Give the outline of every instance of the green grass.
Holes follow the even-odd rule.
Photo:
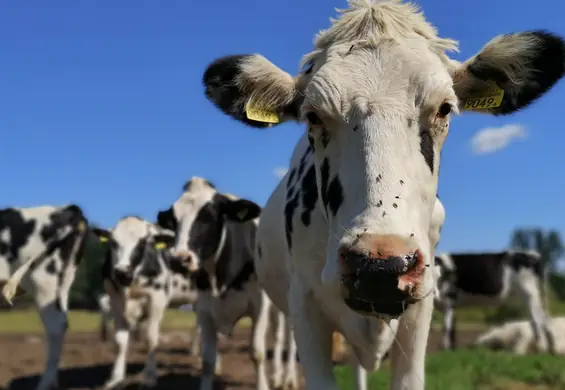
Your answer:
[[[496,352],[480,349],[473,350],[443,351],[428,356],[426,362],[426,390],[553,390],[565,390],[565,358],[541,354],[524,356],[518,356],[502,352]],[[388,388],[390,377],[387,362],[380,371],[370,375],[368,389],[372,390]],[[335,369],[339,384],[341,389],[354,389],[354,383],[351,368],[347,366],[340,366]]]
[[[13,310],[0,312],[0,334],[5,333],[43,333],[43,327],[36,309],[27,309],[25,310]],[[69,311],[69,331],[74,332],[90,332],[97,331],[100,321],[100,316],[97,312],[81,311]],[[183,312],[179,310],[170,309],[166,312],[162,327],[169,329],[187,329],[195,324],[196,317],[192,312]],[[245,327],[249,325],[249,320],[246,317],[237,324]]]

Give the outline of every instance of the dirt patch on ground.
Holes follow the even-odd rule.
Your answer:
[[[109,376],[114,356],[113,344],[101,342],[96,333],[69,333],[66,339],[61,363],[60,378],[61,387],[68,390],[99,389]],[[45,353],[42,335],[0,335],[0,390],[34,390],[43,369]],[[166,332],[158,352],[159,376],[158,389],[197,389],[199,381],[200,359],[188,356],[188,339],[183,331]],[[249,329],[237,329],[230,340],[225,340],[220,343],[220,348],[223,358],[222,375],[217,379],[215,389],[251,390],[255,388],[253,367],[248,355]],[[128,361],[128,380],[125,390],[138,389],[141,372],[145,357],[144,343],[136,342],[131,344]],[[458,335],[459,345],[463,346],[473,341],[478,333],[460,331]],[[432,332],[428,351],[433,352],[439,348],[441,339],[438,332]]]

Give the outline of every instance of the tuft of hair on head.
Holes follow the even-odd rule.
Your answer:
[[[187,192],[196,188],[198,188],[207,187],[212,189],[216,189],[216,187],[213,183],[206,179],[196,176],[194,176],[186,182],[183,186],[183,192]]]
[[[440,38],[435,27],[427,21],[419,6],[411,2],[404,2],[400,0],[348,0],[348,9],[336,9],[339,15],[338,19],[330,18],[332,24],[328,29],[320,31],[315,37],[315,48],[323,49],[333,44],[367,40],[383,39],[392,39],[400,41],[417,37],[427,40],[430,48],[441,55],[446,51],[458,51],[458,44],[456,40]]]

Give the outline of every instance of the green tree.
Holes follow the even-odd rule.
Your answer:
[[[93,309],[97,309],[97,297],[103,292],[102,275],[102,266],[104,261],[105,249],[103,246],[93,234],[88,234],[83,257],[78,267],[75,279],[70,292],[69,303],[71,308]]]
[[[540,228],[516,228],[512,234],[511,241],[511,247],[516,249],[535,250],[539,252],[544,263],[549,266],[553,272],[556,268],[557,264],[565,252],[565,248],[561,239],[559,232],[553,229],[546,231]]]

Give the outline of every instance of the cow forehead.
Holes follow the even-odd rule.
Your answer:
[[[194,214],[205,205],[212,202],[213,198],[216,193],[214,189],[207,187],[201,187],[203,188],[192,189],[183,193],[173,205],[173,211],[176,218],[181,219]]]
[[[149,222],[136,217],[126,217],[119,221],[113,230],[112,235],[115,241],[119,244],[125,246],[136,245],[141,239],[154,232]]]
[[[304,91],[305,99],[302,107],[307,109],[314,107],[328,115],[340,114],[347,119],[353,111],[365,115],[369,115],[376,112],[405,112],[405,116],[415,116],[419,113],[410,111],[415,102],[417,107],[429,101],[438,104],[445,100],[457,103],[457,98],[453,89],[453,82],[445,62],[425,45],[403,45],[387,40],[368,46],[363,44],[353,45],[337,45],[329,48],[327,55],[316,59],[315,70]]]

